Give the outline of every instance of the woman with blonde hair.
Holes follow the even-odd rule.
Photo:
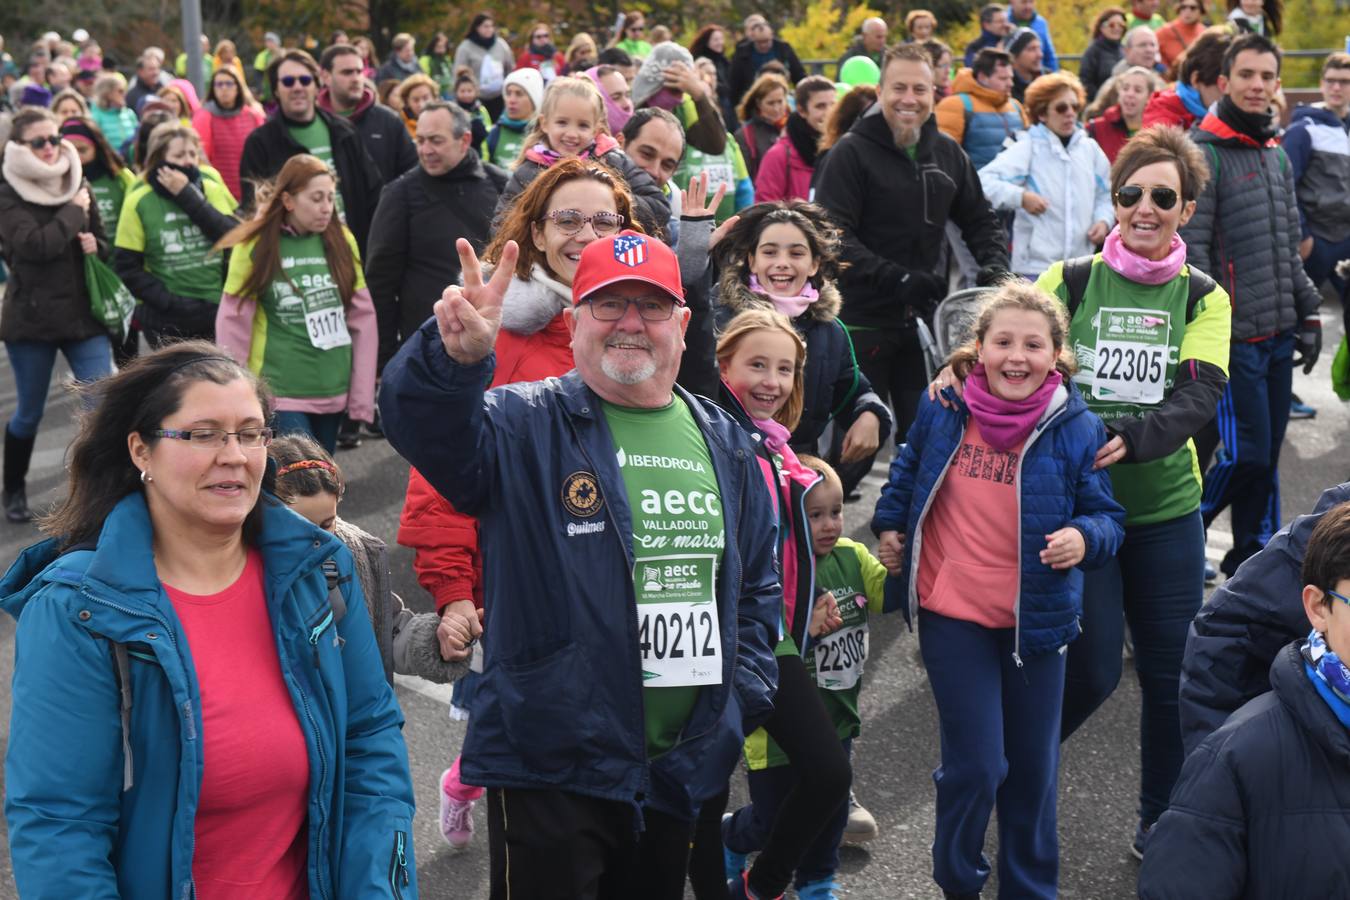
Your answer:
[[[68,88],[57,93],[53,98],[49,108],[59,121],[64,121],[70,118],[80,118],[88,116],[90,112],[88,104],[84,97],[76,90]]]
[[[126,107],[127,81],[119,72],[109,72],[99,76],[95,83],[94,100],[90,113],[95,122],[114,148],[122,148],[136,132],[138,121],[136,112]]]
[[[405,79],[397,86],[398,103],[397,107],[402,114],[405,126],[412,138],[416,138],[417,119],[425,105],[438,97],[439,84],[431,77],[424,74],[416,74]]]
[[[216,249],[233,248],[216,318],[216,339],[222,348],[269,384],[277,397],[276,425],[281,434],[296,431],[311,434],[331,454],[344,413],[354,421],[373,422],[377,340],[374,307],[361,270],[355,238],[336,214],[336,176],[324,162],[306,153],[289,158],[256,215],[221,238]]]
[[[565,62],[559,74],[564,75],[579,74],[596,65],[599,51],[594,39],[587,32],[580,32],[573,37],[565,53]]]

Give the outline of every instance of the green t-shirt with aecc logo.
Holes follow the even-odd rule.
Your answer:
[[[351,339],[346,327],[345,308],[327,262],[321,234],[300,235],[282,234],[280,250],[281,269],[262,296],[253,320],[248,368],[265,379],[277,396],[292,398],[325,398],[343,395],[350,389],[352,362]],[[240,297],[251,272],[256,239],[234,248],[224,292]],[[344,228],[344,233],[356,263],[355,291],[365,287],[354,236]]]
[[[331,132],[324,120],[316,113],[310,122],[300,126],[287,120],[287,128],[290,135],[312,155],[319,159],[336,173],[336,168],[332,148]],[[344,214],[342,195],[340,189],[335,196],[336,208],[340,216]]]
[[[105,235],[111,235],[115,237],[122,208],[127,193],[136,179],[129,169],[122,168],[116,176],[107,173],[89,181],[89,185]]]
[[[602,408],[612,437],[632,517],[633,581],[637,604],[639,649],[643,665],[646,745],[649,758],[660,755],[675,746],[697,700],[700,688],[721,684],[723,653],[735,650],[721,647],[716,591],[717,576],[726,544],[720,492],[707,445],[686,403],[678,397],[661,409],[630,409],[603,402]]]
[[[154,191],[149,184],[139,180],[126,197],[118,222],[115,247],[144,254],[145,269],[161,281],[167,290],[179,296],[219,303],[224,282],[224,263],[220,256],[211,253],[212,242],[175,202]],[[232,214],[237,205],[225,185],[204,177],[199,185],[208,203],[221,212]]]
[[[508,170],[513,170],[524,144],[525,135],[523,130],[517,130],[499,123],[497,130],[497,142],[491,153],[491,162]]]
[[[748,171],[737,142],[729,136],[724,151],[719,154],[707,154],[690,145],[686,145],[685,152],[671,180],[675,187],[685,191],[693,178],[706,171],[708,175],[708,198],[712,198],[720,184],[726,186],[725,194],[715,213],[715,220],[719,225],[736,212],[736,186],[743,179],[748,178]]]

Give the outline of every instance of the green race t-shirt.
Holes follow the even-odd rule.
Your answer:
[[[224,283],[223,260],[211,252],[211,242],[201,230],[175,202],[157,193],[143,181],[139,181],[125,198],[116,234],[114,246],[144,254],[145,269],[161,281],[168,290],[180,296],[218,303]],[[200,185],[208,202],[220,212],[233,213],[237,205],[225,185],[204,177]]]
[[[639,646],[643,664],[647,756],[656,757],[674,746],[696,702],[700,688],[722,683],[722,652],[721,644],[715,585],[725,542],[720,492],[707,445],[687,405],[678,398],[659,410],[636,410],[603,403],[603,411],[610,428],[632,516],[634,565],[633,578],[639,618]]]
[[[351,339],[346,327],[345,308],[327,263],[321,234],[299,236],[282,234],[280,247],[281,269],[261,298],[253,323],[248,364],[250,370],[266,379],[276,396],[292,398],[322,398],[344,395],[350,388],[352,362]],[[234,248],[224,291],[239,297],[251,272],[255,240]],[[343,229],[356,262],[355,291],[365,287],[354,236]]]
[[[703,172],[708,172],[708,197],[712,198],[720,184],[726,186],[726,192],[715,213],[715,220],[719,225],[736,212],[736,185],[741,179],[749,177],[737,140],[729,136],[724,151],[719,154],[707,154],[688,144],[671,181],[674,186],[686,191],[691,180]]]
[[[292,137],[312,155],[319,159],[336,173],[336,168],[332,148],[331,132],[321,116],[316,113],[310,122],[301,126],[288,122],[287,128]],[[342,195],[340,190],[336,192],[336,208],[340,216],[344,214]]]
[[[122,168],[116,176],[106,174],[90,181],[89,186],[98,211],[105,235],[116,235],[121,211],[127,192],[134,183],[134,177],[128,169]]]
[[[1070,339],[1078,367],[1074,380],[1091,410],[1109,426],[1117,419],[1145,417],[1171,394],[1179,361],[1192,358],[1228,370],[1228,329],[1232,316],[1226,293],[1218,287],[1195,305],[1190,322],[1186,320],[1190,270],[1162,285],[1146,285],[1129,280],[1108,267],[1097,254],[1082,301],[1070,324]],[[1108,469],[1115,497],[1125,506],[1127,526],[1162,522],[1190,513],[1200,506],[1202,477],[1193,441],[1189,441],[1163,458],[1141,463],[1117,463]],[[1036,285],[1068,303],[1062,263],[1053,264],[1038,280]]]
[[[497,143],[491,155],[491,162],[510,171],[514,169],[524,143],[525,137],[524,132],[502,125],[498,129]]]

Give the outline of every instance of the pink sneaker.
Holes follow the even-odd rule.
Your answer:
[[[451,771],[446,769],[441,778],[439,817],[441,833],[451,848],[458,851],[466,848],[471,843],[474,831],[472,816],[475,800],[457,800],[447,795],[444,790],[444,781]]]

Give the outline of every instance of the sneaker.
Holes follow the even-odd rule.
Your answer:
[[[337,449],[348,450],[357,448],[361,446],[360,423],[344,417],[340,426],[336,442]]]
[[[1302,402],[1300,398],[1296,395],[1291,395],[1290,412],[1289,419],[1311,419],[1316,417],[1317,413],[1317,409]]]
[[[783,900],[784,895],[780,894],[775,897],[761,897],[750,890],[748,883],[748,872],[743,872],[737,877],[730,879],[727,886],[729,900]]]
[[[836,893],[838,886],[832,878],[827,878],[820,881],[799,885],[796,890],[798,900],[838,900]]]
[[[1205,584],[1209,585],[1213,584],[1217,581],[1219,573],[1217,567],[1207,559],[1204,564],[1204,580]]]
[[[724,854],[724,870],[725,876],[729,882],[740,879],[747,869],[748,854],[738,853],[726,847],[724,842],[723,846]],[[732,817],[732,813],[725,813],[722,818],[722,832],[725,836],[729,821]]]
[[[855,795],[851,789],[849,800],[850,807],[847,822],[842,836],[841,843],[848,844],[860,844],[868,842],[876,838],[878,834],[878,827],[873,815],[858,803]]]
[[[1138,860],[1142,862],[1152,826],[1145,827],[1141,821],[1137,826],[1136,833],[1131,843],[1130,850],[1131,855]]]
[[[446,769],[441,778],[439,820],[442,836],[453,850],[463,850],[471,843],[474,831],[472,816],[475,801],[454,799],[446,794],[443,787],[445,779],[451,770]]]

